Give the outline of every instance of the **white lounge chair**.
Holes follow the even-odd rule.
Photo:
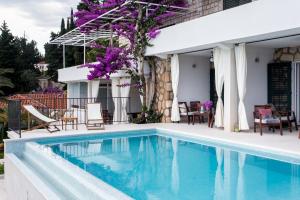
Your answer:
[[[102,111],[101,104],[99,103],[88,103],[87,106],[87,122],[86,126],[88,130],[103,130],[104,128],[104,121],[102,115]]]
[[[23,105],[24,109],[27,110],[28,114],[28,130],[38,129],[39,128],[43,127],[51,133],[53,132],[60,131],[60,130],[57,126],[52,123],[56,122],[58,121],[50,118],[49,118],[38,111],[34,106],[30,105]],[[29,113],[30,114],[36,118],[37,120],[41,122],[42,123],[38,125],[33,127],[30,127],[30,117]],[[52,129],[50,129],[50,125],[51,126],[55,127]]]

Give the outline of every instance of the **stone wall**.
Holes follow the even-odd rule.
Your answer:
[[[180,16],[176,16],[165,23],[164,26],[167,26],[183,22],[187,21],[207,15],[218,12],[223,10],[223,0],[189,0],[190,7],[189,8],[190,10]]]
[[[274,61],[277,62],[281,62],[292,61],[290,62],[296,61],[300,61],[300,47],[286,47],[288,48],[283,48],[275,49],[274,56]]]
[[[163,114],[162,121],[163,122],[171,122],[171,111],[173,96],[172,86],[171,79],[171,69],[170,58],[166,59],[164,59],[156,58],[155,62],[156,72],[155,76],[156,76],[154,103],[154,109],[158,112]]]

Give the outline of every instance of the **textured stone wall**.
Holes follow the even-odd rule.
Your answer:
[[[276,62],[293,61],[300,61],[300,47],[288,47],[286,48],[280,48],[275,50],[274,55],[274,61]]]
[[[171,109],[173,97],[172,85],[171,80],[171,71],[170,58],[166,59],[164,59],[156,58],[155,62],[156,72],[156,77],[154,103],[154,108],[157,112],[162,113],[163,113],[162,122],[171,122]]]
[[[171,25],[187,21],[207,15],[218,12],[223,10],[223,0],[190,0],[189,2],[190,6],[190,10],[183,14],[184,15],[173,17],[175,18],[171,19],[165,23],[165,26]]]

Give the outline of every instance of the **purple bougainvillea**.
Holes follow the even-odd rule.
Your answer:
[[[98,64],[87,64],[86,66],[92,69],[88,77],[89,80],[96,78],[103,77],[110,78],[110,75],[120,69],[129,68],[137,69],[137,61],[143,59],[146,47],[150,45],[149,41],[156,38],[159,33],[160,33],[159,28],[167,19],[174,16],[174,12],[169,12],[168,10],[169,6],[174,6],[183,7],[187,6],[186,0],[148,0],[147,3],[156,3],[148,8],[147,9],[134,1],[127,2],[126,0],[107,0],[103,1],[87,0],[81,0],[80,9],[75,14],[77,26],[82,26],[80,30],[87,34],[94,30],[104,29],[112,31],[116,36],[124,38],[128,41],[128,45],[117,46],[110,43],[110,45],[105,47],[95,43],[90,47],[98,49],[105,49],[104,53],[97,55],[96,60]],[[95,19],[109,11],[118,8],[118,16],[127,20],[107,21],[104,18],[100,20],[95,20],[92,25],[84,26],[88,21]],[[126,6],[120,6],[126,2]]]

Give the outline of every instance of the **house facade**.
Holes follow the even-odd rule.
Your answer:
[[[147,49],[146,56],[159,56],[156,67],[165,69],[156,69],[158,78],[156,83],[157,93],[154,100],[157,111],[164,113],[164,122],[171,122],[173,94],[171,84],[171,57],[176,54],[179,59],[179,78],[177,95],[178,101],[188,102],[197,100],[202,102],[209,99],[215,100],[215,81],[214,50],[218,48],[228,52],[224,59],[229,59],[228,63],[220,67],[224,69],[224,88],[223,126],[227,130],[233,130],[234,126],[239,123],[238,105],[240,100],[238,92],[238,88],[241,81],[237,75],[239,68],[236,62],[236,46],[245,45],[246,71],[244,90],[245,94],[243,99],[245,107],[246,117],[249,127],[253,127],[253,117],[254,105],[260,105],[271,103],[279,110],[293,110],[299,120],[299,66],[300,24],[298,20],[299,16],[297,10],[300,6],[300,2],[292,0],[282,1],[263,0],[253,1],[219,1],[192,1],[192,6],[196,7],[197,12],[183,16],[179,19],[180,23],[162,29],[158,37],[152,41],[153,46]],[[164,87],[169,94],[159,88]],[[159,74],[165,70],[163,77]]]
[[[228,130],[233,130],[234,125],[239,124],[239,113],[238,109],[240,100],[239,88],[243,82],[242,88],[244,109],[244,119],[250,128],[252,127],[254,105],[273,103],[277,109],[295,111],[297,117],[300,118],[299,93],[299,66],[298,62],[300,55],[300,39],[300,27],[298,10],[300,2],[293,0],[277,1],[267,0],[191,0],[189,11],[166,22],[157,38],[152,41],[153,46],[147,49],[146,56],[155,57],[155,92],[153,103],[155,110],[163,114],[162,122],[172,122],[172,106],[174,99],[174,89],[172,85],[172,57],[177,54],[179,66],[179,78],[176,98],[178,102],[202,101],[211,100],[216,104],[218,97],[216,89],[216,77],[224,81],[222,94],[223,106],[220,126]],[[87,81],[88,68],[74,67],[59,69],[59,81],[68,83],[68,98],[89,97],[105,99],[111,97],[111,87],[112,81],[105,80]],[[221,64],[223,76],[217,77],[215,68],[216,49],[220,50],[227,64]],[[132,88],[129,93],[133,103],[132,112],[139,112],[141,107],[139,95],[136,89]],[[242,55],[244,64],[242,68],[243,76],[242,80],[237,80],[241,77],[237,74],[240,69],[237,63],[237,54],[242,49],[237,46],[245,46]],[[117,74],[115,78],[119,80],[127,74]],[[105,106],[109,107],[109,99]]]

